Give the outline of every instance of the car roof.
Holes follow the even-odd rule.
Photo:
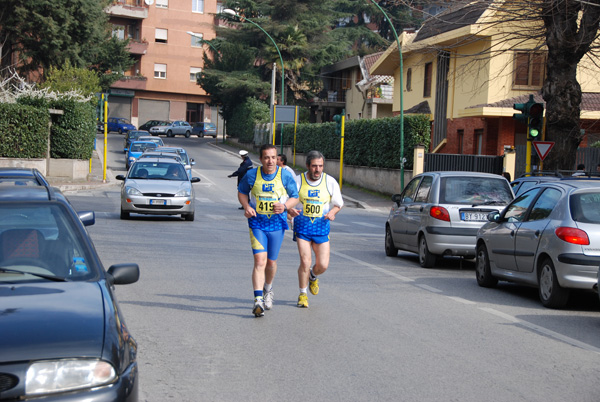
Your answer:
[[[566,177],[560,180],[541,183],[534,187],[545,186],[556,186],[560,187],[565,188],[569,187],[575,189],[596,188],[600,188],[600,178],[593,179],[593,178]]]
[[[482,177],[499,178],[503,178],[503,176],[497,174],[480,172],[462,171],[433,171],[429,172],[423,172],[418,176],[429,174],[438,175],[436,176],[445,177],[459,176],[466,177]]]
[[[137,133],[146,134],[150,135],[150,133],[146,130],[131,130],[127,133],[131,134],[132,133]]]
[[[154,162],[166,163],[170,163],[174,164],[181,165],[181,163],[175,159],[163,157],[148,157],[150,158],[145,158],[143,159],[143,163]],[[134,164],[140,163],[139,159],[134,162]]]
[[[165,146],[161,146],[156,148],[157,151],[172,152],[186,152],[184,148],[175,147]]]
[[[134,145],[132,144],[156,144],[155,142],[151,141],[134,141],[130,144]]]
[[[54,187],[41,185],[43,186],[22,186],[0,187],[0,202],[5,201],[43,201],[60,200],[66,202],[66,199],[60,190]]]

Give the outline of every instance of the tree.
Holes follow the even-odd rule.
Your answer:
[[[3,57],[8,53],[17,54],[19,58],[18,65],[9,67],[16,67],[21,74],[26,75],[37,70],[43,74],[51,67],[63,66],[67,61],[75,68],[95,68],[102,74],[110,70],[117,71],[130,67],[133,61],[122,56],[127,53],[126,46],[128,42],[116,41],[112,36],[105,9],[112,1],[104,0],[3,0],[0,15],[0,42],[3,48]],[[106,59],[111,55],[117,55],[117,60]]]
[[[46,79],[40,88],[48,88],[56,92],[66,92],[77,91],[84,96],[90,96],[100,91],[100,79],[94,72],[87,69],[73,67],[68,61],[60,68],[51,67],[46,74]]]

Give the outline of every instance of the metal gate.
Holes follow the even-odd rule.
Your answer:
[[[576,162],[572,169],[574,171],[576,170],[576,166],[584,163],[586,172],[595,172],[597,166],[600,162],[600,148],[594,148],[588,147],[586,148],[578,148],[576,156]],[[526,145],[515,146],[516,156],[515,165],[515,178],[516,178],[525,173],[526,159]],[[532,170],[538,170],[539,159],[532,146]],[[570,171],[565,172],[569,173]]]
[[[491,173],[501,175],[503,172],[503,160],[504,156],[461,155],[457,154],[425,154],[424,165],[424,171],[465,171]]]

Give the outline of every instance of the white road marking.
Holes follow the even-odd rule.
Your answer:
[[[369,227],[376,228],[381,228],[381,225],[377,225],[369,223],[359,222],[352,222],[353,224],[358,225]]]
[[[374,270],[385,274],[400,280],[404,282],[413,282],[413,279],[408,278],[388,270],[380,267],[373,264],[367,263],[358,259],[349,256],[332,250],[331,253],[336,255],[339,257],[352,261],[356,263],[367,267]]]
[[[442,293],[442,291],[436,288],[432,287],[428,285],[422,284],[415,284],[415,286],[434,293]]]

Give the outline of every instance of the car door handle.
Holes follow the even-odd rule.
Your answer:
[[[535,231],[534,235],[536,238],[539,237],[540,233],[540,230],[536,230],[536,233]]]
[[[510,236],[513,237],[514,237],[515,232],[513,229],[510,233]]]
[[[419,210],[421,213],[423,211],[424,207],[425,206],[421,206]]]

